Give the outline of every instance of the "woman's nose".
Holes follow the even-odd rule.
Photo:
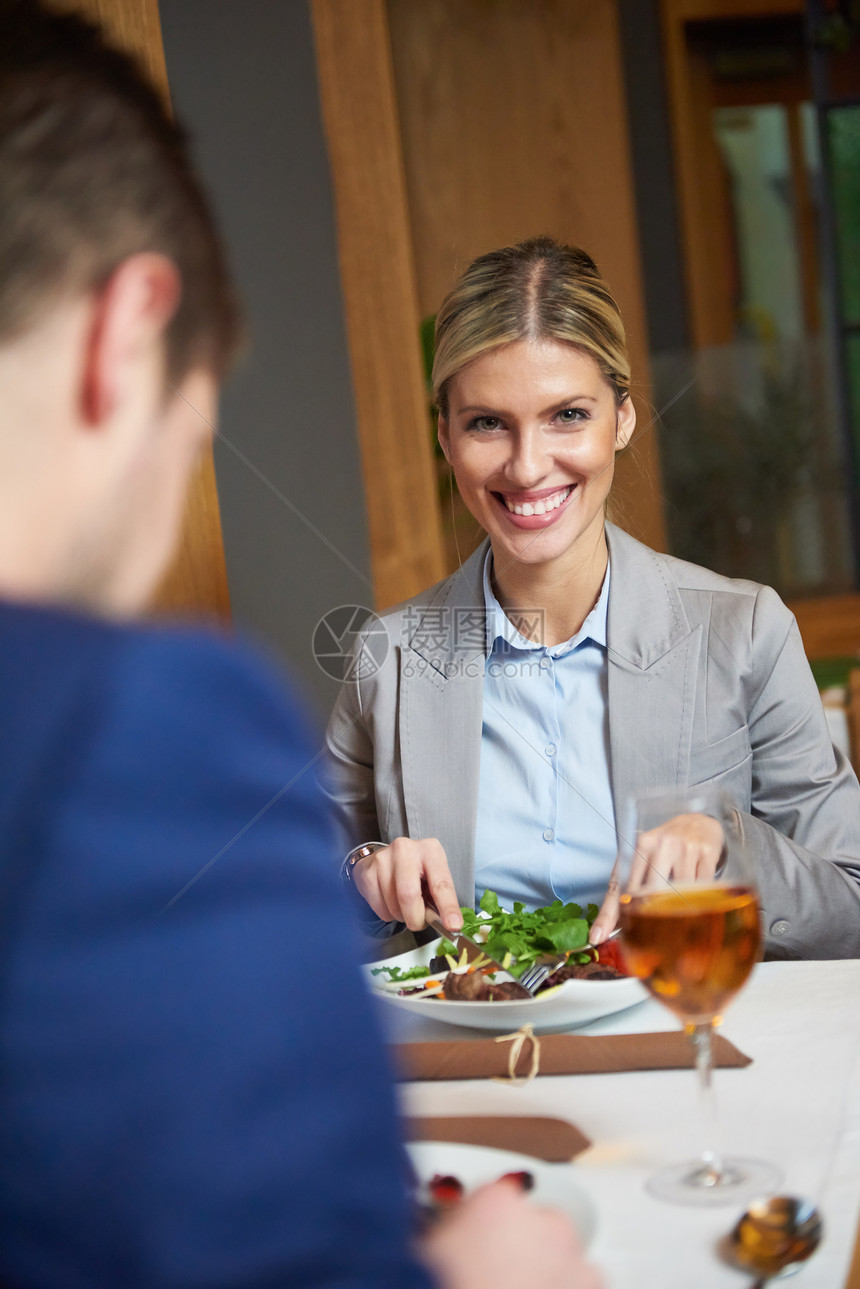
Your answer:
[[[527,488],[536,485],[545,475],[549,465],[549,455],[544,437],[539,430],[523,430],[512,439],[511,450],[506,469],[507,476],[511,483],[520,488]]]

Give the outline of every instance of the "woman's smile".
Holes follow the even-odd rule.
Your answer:
[[[524,529],[534,530],[549,526],[558,519],[561,511],[574,491],[574,485],[570,484],[563,487],[526,492],[497,492],[495,495],[510,517],[511,522]]]

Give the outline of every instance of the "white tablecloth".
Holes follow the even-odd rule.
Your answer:
[[[806,1196],[819,1203],[828,1229],[819,1253],[790,1281],[801,1289],[840,1289],[845,1284],[860,1211],[860,961],[761,964],[727,1013],[722,1032],[754,1060],[749,1068],[717,1070],[715,1080],[723,1150],[772,1160],[785,1171],[781,1192]],[[717,1238],[731,1227],[740,1209],[699,1210],[666,1204],[651,1197],[643,1188],[644,1178],[662,1166],[696,1156],[703,1132],[693,1070],[540,1078],[522,1088],[481,1080],[402,1085],[403,1109],[412,1114],[551,1114],[574,1121],[595,1145],[569,1166],[596,1203],[599,1225],[592,1252],[612,1289],[745,1289],[750,1279],[718,1262],[714,1249]],[[597,1034],[671,1029],[676,1023],[656,1002],[649,1001],[578,1031]],[[393,1039],[487,1037],[432,1020],[407,1016],[381,1002]]]

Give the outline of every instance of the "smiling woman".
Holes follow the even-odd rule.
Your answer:
[[[770,588],[730,579],[647,549],[604,519],[617,453],[629,443],[635,427],[623,325],[610,291],[587,253],[540,237],[476,259],[444,301],[437,319],[434,378],[440,441],[466,505],[487,532],[487,540],[453,576],[382,618],[392,644],[381,667],[369,667],[360,641],[328,728],[330,785],[350,846],[377,840],[345,873],[378,933],[423,927],[426,894],[452,931],[478,890],[493,889],[508,908],[517,900],[532,908],[555,900],[603,904],[591,936],[598,943],[614,926],[616,910],[609,889],[624,809],[634,792],[714,783],[731,796],[735,821],[755,865],[773,957],[853,956],[860,953],[860,789],[850,768],[833,746],[793,617]],[[672,820],[673,879],[716,876],[723,836],[703,815]]]
[[[439,438],[467,507],[490,536],[494,554],[494,589],[503,607],[534,602],[539,582],[544,592],[540,601],[547,614],[544,644],[559,644],[577,632],[596,600],[605,572],[604,507],[613,479],[615,452],[626,445],[635,425],[635,413],[629,396],[620,404],[592,356],[557,340],[521,339],[477,357],[448,381],[447,416],[439,416]]]

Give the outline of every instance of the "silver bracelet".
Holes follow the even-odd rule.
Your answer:
[[[362,844],[352,849],[345,857],[341,870],[341,880],[347,883],[353,882],[352,871],[356,864],[361,860],[387,847],[388,843],[384,843],[380,841],[370,841]]]

